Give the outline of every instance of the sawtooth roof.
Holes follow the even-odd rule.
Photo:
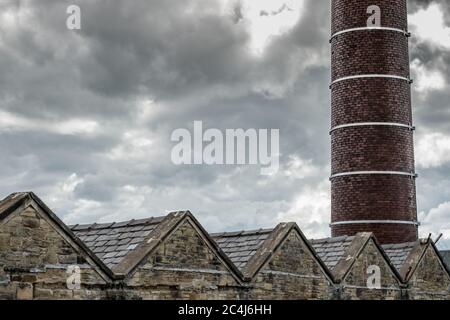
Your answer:
[[[336,280],[342,279],[351,266],[357,255],[369,239],[373,239],[380,251],[400,280],[406,281],[410,272],[419,262],[426,245],[431,244],[437,252],[436,246],[430,239],[407,243],[397,244],[379,245],[372,233],[360,233],[354,236],[348,236],[320,239],[307,240],[301,231],[295,223],[281,223],[272,229],[266,229],[208,234],[189,211],[172,212],[166,216],[108,223],[79,224],[68,227],[32,192],[13,193],[0,202],[0,222],[20,208],[33,203],[38,206],[65,233],[108,275],[112,278],[119,278],[127,275],[173,230],[186,218],[196,225],[197,230],[202,233],[216,253],[235,275],[244,280],[252,279],[272,255],[291,231],[296,230],[307,246],[315,256],[325,273]],[[440,251],[439,256],[446,265],[446,270],[450,273],[448,266],[450,262],[450,251]]]
[[[323,262],[319,259],[310,243],[295,223],[281,223],[272,229],[263,229],[244,231],[217,233],[211,235],[221,249],[240,270],[245,280],[251,280],[259,271],[271,258],[273,254],[284,241],[292,231],[296,232],[315,258],[325,274],[332,280],[332,275]]]

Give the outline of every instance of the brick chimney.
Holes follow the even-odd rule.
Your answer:
[[[407,20],[407,0],[332,0],[332,34],[331,38],[332,64],[331,101],[331,195],[332,201],[331,205],[332,217],[331,230],[333,236],[353,235],[359,232],[373,232],[381,243],[399,243],[417,240],[418,227],[416,207],[415,173],[411,103],[409,62]]]

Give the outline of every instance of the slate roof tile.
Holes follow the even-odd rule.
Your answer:
[[[417,245],[417,242],[408,242],[410,243],[390,244],[382,245],[382,247],[394,266],[399,272],[402,267],[406,261],[407,258],[412,249]]]
[[[98,255],[100,253],[104,252],[105,248],[103,247],[94,247],[92,251],[96,254]]]
[[[131,238],[126,238],[122,239],[119,239],[117,243],[117,245],[121,246],[127,244],[131,241]]]
[[[108,267],[112,268],[121,262],[124,257],[132,250],[139,246],[144,240],[156,227],[165,217],[151,218],[134,220],[112,223],[88,224],[69,226],[76,236],[86,244]]]
[[[238,268],[243,269],[251,258],[262,244],[269,236],[274,229],[261,229],[259,230],[254,230],[220,233],[211,234],[212,238]]]
[[[154,218],[134,220],[115,223],[111,223],[75,225],[70,228],[110,269],[119,264],[128,253],[138,247],[165,217]],[[236,266],[242,270],[273,231],[272,229],[254,230],[211,234],[212,238]],[[318,256],[331,271],[336,266],[345,254],[346,250],[355,237],[343,237],[309,240]],[[405,262],[408,255],[416,243],[408,243],[382,246],[394,266],[399,270]]]
[[[108,241],[99,241],[97,238],[97,241],[93,242],[93,247],[98,247],[105,246],[107,242]]]
[[[103,257],[104,258],[110,258],[115,256],[116,254],[116,252],[112,251],[111,252],[107,252]]]
[[[343,236],[339,237],[320,239],[314,239],[310,240],[310,242],[319,257],[331,271],[334,268],[344,255],[346,250],[353,240],[355,238],[352,236]]]
[[[442,250],[444,251],[440,251],[440,253],[442,257],[444,262],[447,266],[449,269],[450,267],[450,250]]]
[[[102,235],[97,238],[97,241],[106,241],[110,240],[110,235],[106,234],[107,235]]]
[[[138,244],[144,241],[144,238],[142,237],[133,237],[130,242],[130,244]]]
[[[127,250],[133,250],[138,246],[137,242],[136,244],[130,244],[127,248]]]

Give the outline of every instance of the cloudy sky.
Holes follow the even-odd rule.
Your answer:
[[[15,191],[33,190],[67,223],[103,222],[162,215],[171,210],[190,209],[209,231],[270,227],[281,221],[296,221],[309,237],[329,236],[330,193],[329,172],[330,142],[328,133],[330,112],[329,0],[132,0],[0,0],[0,197]],[[411,65],[415,83],[413,87],[413,110],[417,129],[415,138],[418,179],[418,203],[422,235],[444,233],[439,246],[450,249],[450,8],[449,1],[416,1],[409,2],[411,41]],[[273,176],[262,176],[258,166],[176,166],[171,161],[171,133],[178,128],[191,128],[194,120],[201,120],[206,128],[280,128],[280,171]],[[81,31],[66,29],[66,9],[71,3],[81,6]]]

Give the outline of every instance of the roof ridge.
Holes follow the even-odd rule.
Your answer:
[[[231,261],[227,255],[223,252],[210,235],[201,225],[191,213],[192,212],[188,211],[174,211],[165,216],[155,229],[150,232],[145,238],[144,241],[126,255],[119,264],[113,267],[112,270],[115,274],[122,276],[126,276],[132,273],[139,263],[148,255],[176,228],[184,221],[188,219],[194,224],[197,231],[203,234],[211,246],[213,251],[223,260],[226,266],[230,268],[230,272],[240,281],[242,278],[242,274]]]
[[[351,240],[355,238],[355,236],[349,236],[343,235],[345,236],[333,237],[324,238],[314,239],[309,239],[307,240],[311,243],[319,243],[332,242],[336,242],[348,240]]]
[[[248,230],[232,231],[222,232],[210,233],[211,238],[212,237],[233,237],[242,235],[246,235],[260,233],[270,233],[276,228],[262,228],[258,229]]]
[[[145,225],[149,225],[158,223],[162,221],[167,215],[165,216],[154,216],[146,218],[134,219],[122,221],[110,222],[100,223],[96,222],[87,224],[79,224],[69,225],[68,227],[72,230],[78,231],[83,230],[92,230],[107,229],[111,229],[129,226]]]
[[[419,240],[416,241],[400,243],[385,244],[381,244],[381,248],[382,247],[385,249],[399,249],[404,248],[408,246],[413,246],[417,244]]]
[[[373,237],[372,233],[361,232],[352,237],[353,238],[348,246],[344,250],[344,252],[337,263],[333,268],[332,272],[335,278],[339,282],[343,280],[363,249],[366,245]]]
[[[0,219],[7,216],[12,212],[18,208],[15,207],[20,206],[20,205],[26,198],[31,199],[32,197],[32,193],[30,192],[17,192],[9,195],[0,201]]]

